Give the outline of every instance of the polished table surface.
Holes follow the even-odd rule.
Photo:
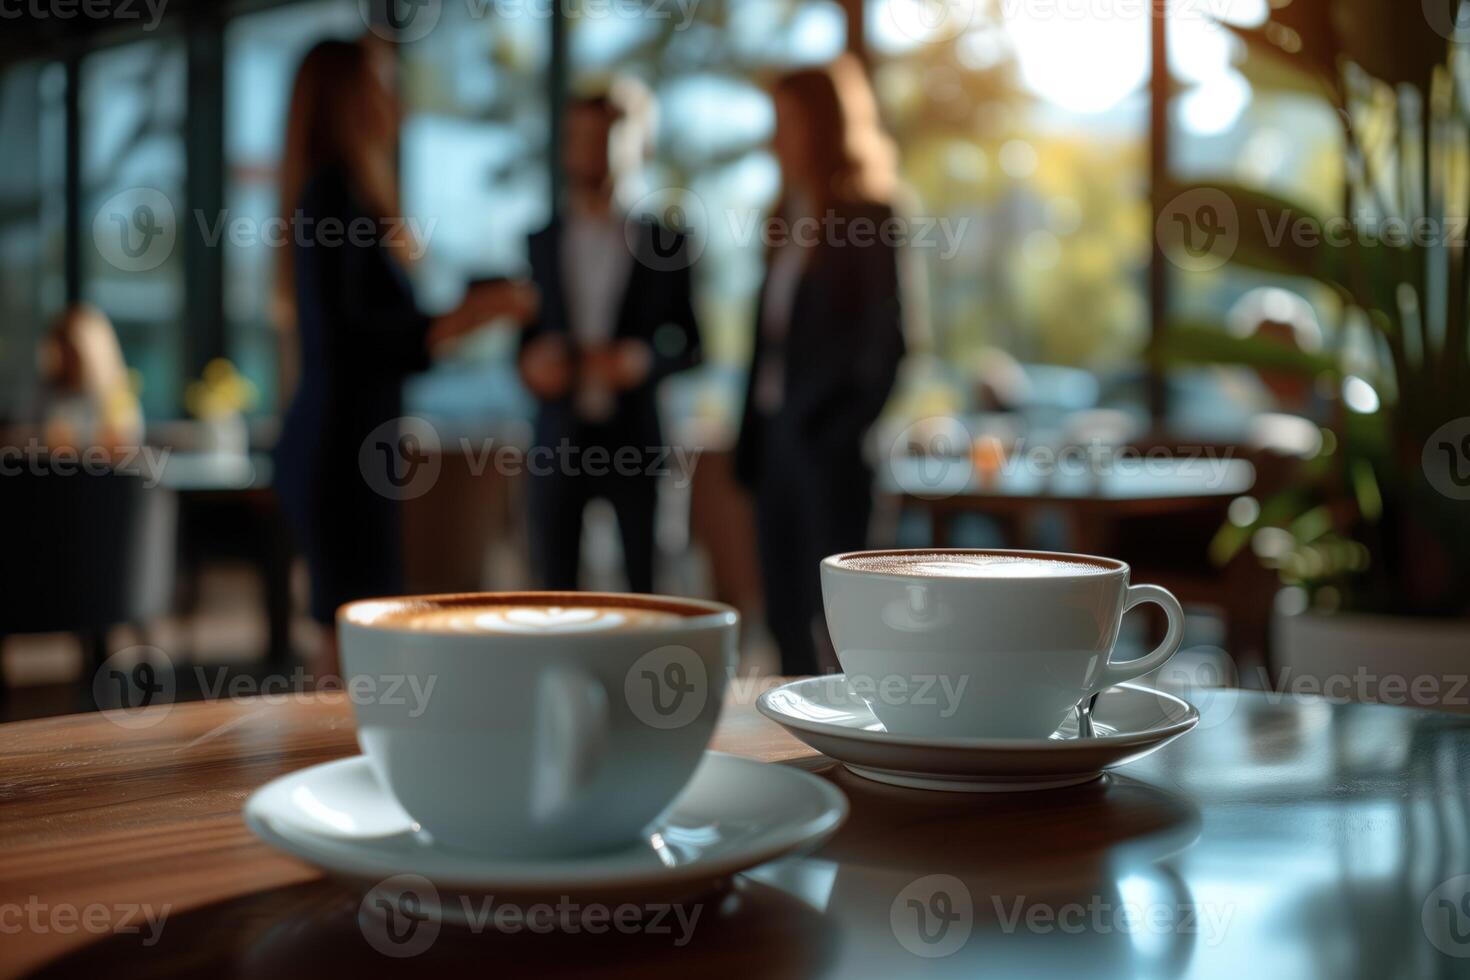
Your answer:
[[[177,491],[198,493],[221,492],[238,492],[267,489],[273,480],[273,463],[269,454],[257,452],[241,454],[169,451],[162,464],[159,480],[162,485]]]
[[[1152,756],[1092,785],[1031,794],[957,795],[890,788],[855,777],[785,735],[752,707],[757,687],[735,687],[714,747],[811,770],[842,788],[852,804],[847,824],[821,850],[742,875],[709,904],[685,945],[672,935],[498,934],[444,928],[430,949],[412,959],[388,960],[367,944],[356,917],[361,895],[255,840],[240,821],[246,794],[281,773],[357,751],[349,707],[340,696],[311,694],[155,708],[143,727],[94,714],[0,726],[0,973],[89,976],[242,975],[321,977],[458,970],[494,975],[997,977],[1421,977],[1470,975],[1470,719],[1396,707],[1356,705],[1220,690],[1188,691],[1204,717],[1196,730]]]

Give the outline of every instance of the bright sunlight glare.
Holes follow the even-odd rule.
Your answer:
[[[1066,6],[1008,4],[1012,14],[1006,26],[1016,48],[1022,80],[1037,95],[1061,108],[1080,113],[1098,113],[1114,106],[1146,82],[1149,64],[1148,33],[1145,18],[1089,13],[1081,6],[1066,17],[1062,12]]]
[[[1037,5],[1020,0],[1002,0],[1005,29],[1015,47],[1023,83],[1040,97],[1073,113],[1097,113],[1111,109],[1145,84],[1150,68],[1148,5],[1089,0],[1065,0]],[[1232,71],[1229,60],[1232,43],[1215,21],[1219,18],[1238,23],[1257,22],[1265,16],[1265,0],[1207,0],[1171,5],[1171,59],[1176,75],[1209,91],[1189,107],[1185,118],[1207,131],[1218,131],[1234,120],[1243,104],[1242,80]]]

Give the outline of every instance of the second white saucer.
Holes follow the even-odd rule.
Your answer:
[[[378,782],[364,756],[351,757],[290,773],[258,789],[245,803],[244,820],[251,830],[266,842],[337,877],[372,886],[399,875],[419,876],[436,886],[446,919],[453,917],[452,898],[477,902],[480,896],[550,896],[622,902],[691,895],[745,869],[820,844],[839,828],[849,810],[845,796],[828,781],[791,767],[708,751],[689,783],[640,843],[612,852],[555,860],[515,860],[450,850],[434,843]]]
[[[1077,739],[1075,719],[1069,719],[1048,739],[1005,740],[949,737],[920,737],[889,734],[864,702],[850,693],[843,675],[835,674],[796,680],[764,693],[757,701],[757,708],[800,740],[866,778],[898,786],[956,792],[1009,792],[1070,786],[1098,778],[1102,772],[1139,759],[1193,728],[1200,718],[1197,710],[1185,701],[1161,691],[1129,683],[1102,691],[1092,713],[1096,737]]]

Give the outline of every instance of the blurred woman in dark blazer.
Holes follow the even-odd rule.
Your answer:
[[[415,446],[378,428],[402,416],[401,386],[407,375],[428,368],[431,351],[500,316],[526,320],[535,310],[535,292],[523,283],[503,282],[470,288],[459,308],[436,318],[419,311],[405,267],[417,244],[403,228],[395,164],[399,117],[396,101],[371,50],[362,44],[333,40],[312,47],[298,70],[290,103],[281,178],[281,203],[286,232],[277,267],[277,305],[281,322],[295,329],[299,380],[275,451],[277,489],[311,571],[311,616],[324,626],[323,650],[312,667],[323,676],[337,672],[332,618],[344,601],[402,592],[397,483],[419,462]],[[402,455],[378,453],[369,437]]]
[[[846,56],[829,66],[798,71],[779,79],[773,90],[777,118],[773,149],[781,166],[783,193],[767,225],[767,271],[759,301],[754,349],[736,458],[737,474],[754,492],[767,622],[780,648],[782,674],[817,673],[819,637],[825,638],[817,564],[824,555],[863,547],[872,504],[872,472],[863,455],[863,439],[888,399],[904,349],[893,210],[893,149],[879,127],[875,100],[859,62]]]

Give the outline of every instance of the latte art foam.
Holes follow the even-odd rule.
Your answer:
[[[1084,562],[1016,555],[976,553],[914,553],[861,555],[843,559],[840,566],[857,570],[891,574],[956,578],[995,578],[1000,579],[1041,578],[1090,574],[1104,574],[1114,570],[1107,566]]]
[[[436,632],[537,635],[605,633],[669,625],[680,621],[681,615],[663,610],[633,606],[607,606],[456,605],[405,609],[390,617],[393,626]]]

